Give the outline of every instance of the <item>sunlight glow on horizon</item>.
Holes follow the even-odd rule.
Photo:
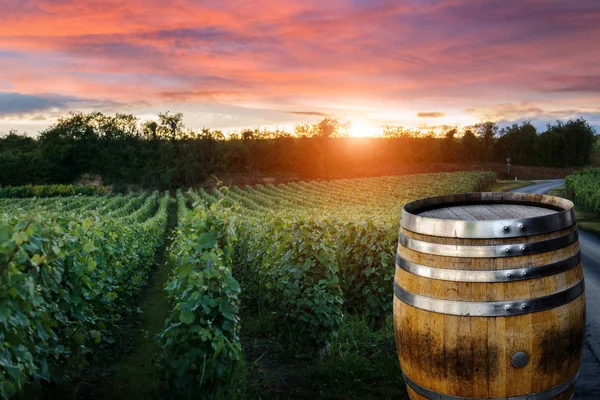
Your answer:
[[[350,127],[348,133],[350,137],[368,137],[381,136],[383,130],[380,126],[372,124],[361,118],[350,118]]]

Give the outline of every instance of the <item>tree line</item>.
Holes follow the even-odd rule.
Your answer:
[[[501,129],[493,122],[483,122],[460,130],[450,127],[441,134],[411,130],[400,127],[386,127],[381,136],[369,138],[353,138],[348,136],[348,125],[333,118],[325,118],[317,123],[297,125],[292,133],[281,130],[249,129],[225,136],[221,131],[208,129],[194,130],[185,128],[182,114],[161,113],[157,121],[142,121],[130,114],[107,115],[96,113],[70,113],[34,138],[13,131],[0,139],[0,185],[49,184],[72,183],[84,174],[99,175],[104,184],[134,184],[149,188],[165,189],[199,184],[212,175],[227,174],[250,174],[307,179],[347,178],[372,174],[391,173],[404,166],[444,163],[504,162],[510,156],[513,164],[560,167],[588,165],[595,140],[595,130],[582,118],[558,121],[539,133],[529,120]]]

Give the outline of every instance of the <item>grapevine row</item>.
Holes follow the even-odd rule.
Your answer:
[[[127,218],[123,212],[123,204],[141,204],[145,199],[115,197],[81,197],[65,202],[55,201],[36,202],[29,199],[22,199],[8,212],[3,208],[0,218],[0,317],[0,398],[8,398],[20,391],[28,381],[49,381],[64,380],[74,376],[88,363],[94,350],[114,342],[115,327],[124,317],[134,311],[136,300],[149,274],[157,248],[163,243],[169,198],[168,193],[158,201],[157,195],[149,196],[158,202],[142,208],[127,207],[134,217]]]

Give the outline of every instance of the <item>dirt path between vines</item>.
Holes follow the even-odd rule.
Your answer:
[[[159,347],[154,338],[161,330],[170,311],[170,307],[164,287],[169,275],[170,270],[168,249],[173,239],[173,233],[177,223],[177,208],[173,199],[171,200],[166,229],[165,243],[157,252],[154,274],[149,280],[147,290],[143,293],[139,306],[142,311],[132,334],[130,351],[117,360],[109,369],[105,378],[100,377],[96,384],[91,383],[90,392],[86,393],[85,388],[81,387],[80,394],[81,398],[104,399],[160,399],[165,397],[165,382],[158,365],[156,357]]]

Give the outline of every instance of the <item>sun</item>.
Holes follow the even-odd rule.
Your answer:
[[[364,120],[360,119],[353,119],[350,121],[349,134],[352,137],[371,137],[380,134],[381,128],[373,124],[371,124]]]

